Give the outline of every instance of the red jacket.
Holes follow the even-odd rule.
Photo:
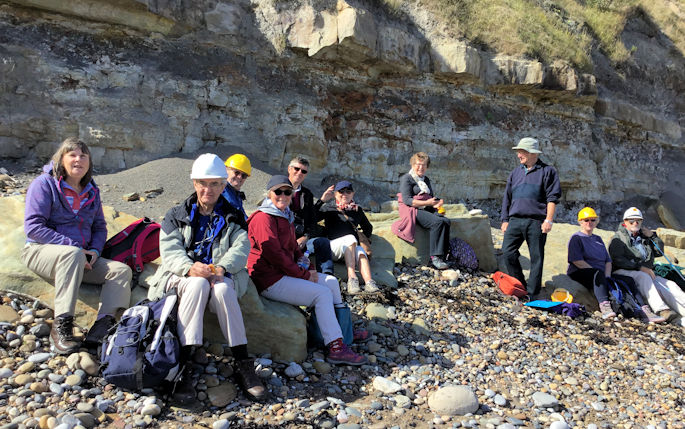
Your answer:
[[[303,255],[296,241],[294,226],[284,218],[268,214],[258,210],[251,215],[248,220],[248,237],[250,241],[251,247],[247,262],[248,273],[260,293],[278,281],[284,276],[288,276],[308,280],[310,276],[309,271],[297,265],[297,260]]]

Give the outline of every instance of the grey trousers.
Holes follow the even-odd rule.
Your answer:
[[[29,269],[50,282],[54,282],[55,290],[55,297],[54,306],[55,316],[68,315],[74,315],[79,288],[82,282],[102,285],[98,314],[115,314],[117,310],[128,308],[130,304],[132,271],[128,266],[122,263],[103,258],[97,258],[91,270],[85,270],[86,259],[85,255],[80,248],[74,246],[47,244],[29,243],[24,246],[21,256],[22,261]]]
[[[177,329],[180,342],[182,346],[203,344],[203,321],[205,309],[208,305],[210,310],[216,314],[223,334],[230,347],[247,344],[247,340],[242,315],[234,285],[233,280],[225,277],[223,282],[217,283],[212,287],[207,279],[200,277],[180,277],[172,274],[166,284],[166,291],[176,286],[179,299]]]

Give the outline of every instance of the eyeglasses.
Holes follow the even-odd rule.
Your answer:
[[[283,195],[287,196],[291,196],[293,191],[291,190],[293,189],[277,189],[273,191],[275,194],[275,195],[279,196],[283,194]]]
[[[630,224],[638,224],[642,222],[642,220],[640,219],[627,219],[626,222]]]
[[[234,175],[235,176],[243,180],[250,176],[248,174],[238,170],[233,169],[231,170]]]
[[[306,175],[308,172],[309,171],[305,169],[300,167],[294,166],[290,166],[297,172],[302,172],[302,174]]]
[[[580,220],[583,222],[591,223],[595,223],[599,220],[595,218],[590,219],[588,218]]]
[[[351,189],[347,188],[344,188],[338,191],[338,192],[342,194],[351,194],[355,192]]]

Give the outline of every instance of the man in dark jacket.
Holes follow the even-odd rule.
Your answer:
[[[536,139],[527,137],[520,140],[517,146],[512,147],[516,152],[521,165],[510,173],[503,198],[501,218],[502,222],[501,229],[504,234],[502,250],[506,260],[507,271],[525,285],[530,297],[540,293],[544,256],[544,250],[547,234],[552,228],[556,205],[561,195],[561,187],[556,169],[538,159],[540,153],[539,144]],[[525,280],[519,260],[519,249],[525,239],[528,246],[531,265],[529,282]]]
[[[678,315],[685,316],[685,294],[676,283],[658,276],[653,272],[655,255],[660,252],[655,248],[664,249],[664,243],[654,232],[644,226],[642,212],[635,207],[631,207],[623,215],[624,220],[609,244],[609,252],[613,262],[614,273],[631,277],[635,282],[640,292],[648,302],[653,311],[670,322],[678,318]],[[680,318],[674,322],[682,325],[684,319]]]
[[[288,177],[293,186],[294,190],[290,208],[295,217],[294,223],[297,241],[301,250],[307,249],[311,253],[316,255],[316,270],[325,274],[333,275],[333,264],[329,239],[322,236],[321,227],[317,224],[318,218],[317,214],[323,202],[319,200],[315,205],[312,192],[302,184],[310,169],[309,161],[305,158],[299,156],[292,159],[288,167]]]

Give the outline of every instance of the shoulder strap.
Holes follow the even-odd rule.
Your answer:
[[[135,240],[135,247],[133,250],[133,254],[134,268],[137,273],[143,272],[143,248],[145,241],[149,235],[157,231],[161,228],[159,224],[152,222],[149,218],[145,217],[143,221],[146,225],[145,229],[141,233]]]

